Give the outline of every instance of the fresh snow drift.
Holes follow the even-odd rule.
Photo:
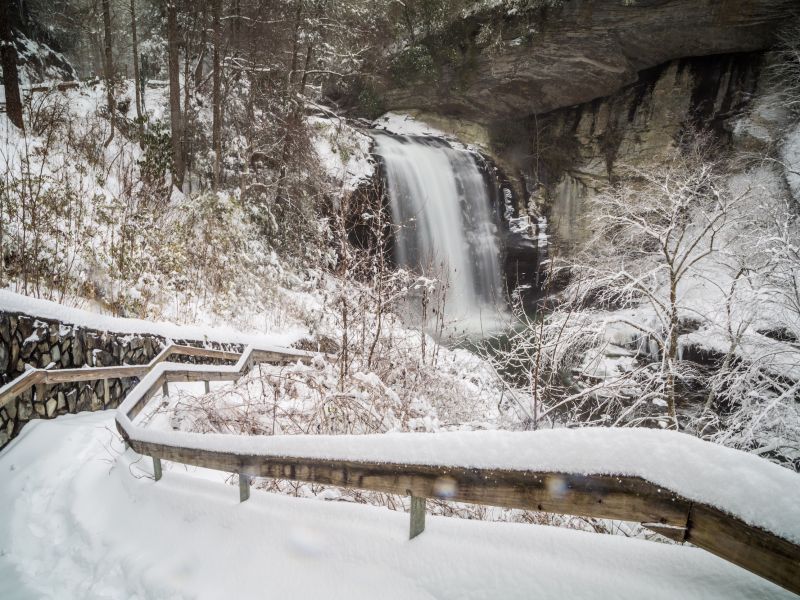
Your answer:
[[[112,413],[105,412],[32,422],[0,455],[0,592],[3,600],[56,599],[209,598],[401,598],[405,599],[660,598],[744,599],[793,597],[789,592],[698,549],[534,525],[480,522],[430,516],[424,535],[408,541],[408,515],[380,508],[272,495],[255,491],[248,502],[239,504],[237,490],[220,482],[225,475],[167,464],[164,478],[155,484],[150,475],[150,462],[124,449],[113,430]]]

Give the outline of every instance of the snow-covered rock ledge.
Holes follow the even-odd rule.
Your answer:
[[[115,317],[85,310],[70,307],[47,300],[38,299],[14,293],[7,290],[0,290],[0,311],[7,313],[20,313],[43,319],[57,320],[62,323],[91,328],[95,330],[128,334],[149,334],[159,336],[172,340],[191,340],[209,342],[233,343],[243,345],[289,345],[301,337],[301,332],[297,331],[284,334],[247,333],[227,327],[213,327],[202,325],[180,325],[168,322],[150,321],[140,319]]]

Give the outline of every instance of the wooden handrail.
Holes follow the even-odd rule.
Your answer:
[[[0,408],[32,387],[39,385],[50,385],[54,384],[136,377],[140,378],[150,372],[154,367],[173,355],[190,356],[218,360],[236,361],[242,356],[242,352],[238,352],[175,344],[169,344],[147,364],[141,365],[128,365],[101,367],[89,367],[51,370],[38,368],[30,369],[10,382],[0,388]],[[278,353],[283,352],[287,355],[295,356],[295,351],[288,349],[272,350]]]
[[[29,369],[13,380],[0,388],[0,408],[2,408],[7,402],[43,381],[46,373],[45,369]]]
[[[203,436],[191,435],[192,445],[157,439],[134,421],[150,399],[170,382],[237,380],[257,363],[284,363],[313,358],[314,353],[284,348],[247,348],[241,353],[170,344],[146,365],[53,370],[31,369],[0,389],[0,407],[32,386],[81,381],[133,377],[141,378],[116,412],[116,427],[134,451],[153,457],[156,479],[161,478],[161,459],[235,473],[240,475],[240,499],[248,499],[250,476],[260,476],[412,496],[411,538],[424,530],[424,498],[432,498],[578,516],[636,521],[676,541],[687,541],[800,595],[800,546],[715,507],[687,499],[678,492],[640,477],[618,476],[601,473],[576,474],[517,469],[490,469],[449,466],[276,456],[264,453],[242,454],[204,447],[195,441]],[[171,355],[187,355],[220,360],[237,360],[235,365],[202,365],[165,362]]]
[[[257,476],[330,485],[411,496],[411,538],[424,530],[424,498],[442,498],[464,502],[578,516],[635,521],[676,541],[687,541],[800,595],[800,546],[771,532],[749,524],[742,519],[712,506],[687,499],[678,492],[640,477],[619,476],[600,473],[576,474],[513,469],[489,469],[448,466],[278,456],[264,453],[244,454],[203,447],[200,434],[187,434],[193,442],[182,445],[152,434],[133,422],[149,400],[167,382],[206,379],[235,379],[257,362],[270,362],[280,356],[273,353],[248,348],[236,365],[217,367],[164,363],[155,367],[129,394],[117,411],[115,426],[136,453],[153,457],[156,479],[161,478],[161,459],[207,468],[236,473],[240,475],[240,499],[249,497],[248,479]]]

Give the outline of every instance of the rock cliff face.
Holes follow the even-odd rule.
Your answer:
[[[476,12],[415,47],[415,60],[393,64],[417,66],[393,71],[386,83],[385,98],[389,108],[410,112],[460,140],[480,146],[507,177],[521,213],[530,206],[537,216],[546,217],[556,254],[567,254],[588,235],[581,218],[596,191],[618,175],[619,165],[651,165],[690,128],[710,128],[723,142],[732,140],[737,119],[747,111],[753,99],[764,95],[763,66],[780,27],[800,14],[798,0],[573,0],[565,2],[537,2],[551,7],[515,12],[501,6]],[[429,52],[428,63],[419,56],[420,51]]]
[[[761,92],[765,55],[760,51],[673,60],[638,73],[636,81],[605,97],[541,114],[507,119],[482,126],[472,125],[465,119],[414,111],[417,117],[462,140],[482,147],[502,170],[521,205],[516,208],[524,211],[524,203],[531,200],[537,213],[548,217],[553,241],[560,246],[558,252],[566,251],[587,237],[580,217],[595,191],[616,177],[620,164],[639,166],[654,162],[680,138],[684,131],[693,128],[710,128],[722,142],[730,140],[738,118]]]
[[[596,190],[616,177],[619,164],[642,166],[655,161],[690,128],[711,129],[722,143],[730,140],[737,120],[757,92],[764,56],[759,53],[741,53],[721,56],[681,59],[641,72],[636,82],[607,97],[522,120],[496,123],[490,130],[492,148],[502,159],[506,169],[520,177],[521,197],[532,198],[540,211],[548,216],[557,241],[565,248],[583,240],[586,234],[580,219],[584,206]]]
[[[484,123],[539,114],[608,96],[637,81],[639,72],[675,59],[760,50],[770,45],[779,26],[798,10],[797,0],[636,0],[630,3],[617,0],[572,0],[557,6],[513,13],[502,6],[483,10],[453,24],[434,39],[424,40],[419,50],[430,53],[431,66],[418,72],[403,69],[388,82],[384,100],[391,109],[418,109]]]

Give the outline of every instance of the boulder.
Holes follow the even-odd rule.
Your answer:
[[[84,350],[82,341],[80,336],[76,336],[72,345],[71,351],[72,353],[72,362],[75,367],[79,367],[85,364],[84,361]]]

